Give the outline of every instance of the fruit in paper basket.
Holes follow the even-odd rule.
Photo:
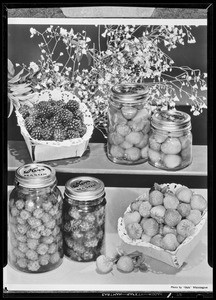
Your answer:
[[[157,234],[155,235],[151,238],[150,243],[161,248],[163,247],[163,242],[162,244],[163,236],[161,234]]]
[[[146,221],[142,223],[142,226],[144,233],[152,237],[152,236],[156,235],[159,231],[159,226],[158,222],[154,219],[153,218],[150,218],[146,219]]]
[[[176,236],[177,233],[176,228],[168,226],[169,225],[164,225],[162,229],[162,234],[165,235],[169,233],[175,234]]]
[[[144,233],[143,232],[141,238],[143,242],[148,242],[146,243],[150,242],[150,241],[152,237]]]
[[[174,251],[179,246],[179,242],[177,240],[176,235],[172,234],[173,233],[169,233],[165,235],[162,240],[162,248],[164,248],[166,250]]]
[[[151,204],[151,205],[155,206],[163,204],[163,200],[164,196],[163,193],[157,190],[154,190],[150,192],[149,195],[149,201]]]
[[[191,208],[193,209],[197,209],[201,211],[202,212],[206,209],[207,205],[207,203],[203,196],[198,194],[193,194],[191,198]]]
[[[147,201],[142,202],[144,201],[142,201],[141,205],[139,207],[139,212],[142,217],[146,218],[150,217],[152,205]]]
[[[190,212],[190,213],[186,218],[191,221],[196,225],[201,221],[201,218],[202,216],[200,211],[196,209],[192,209]]]
[[[177,236],[177,241],[181,244],[185,239],[186,237],[183,236],[179,234],[177,234],[176,238]]]
[[[167,225],[171,227],[174,227],[181,221],[182,217],[178,211],[173,209],[167,209],[165,213],[164,220],[166,224]]]
[[[133,148],[126,149],[125,152],[125,156],[127,160],[134,161],[138,160],[140,157],[140,149],[135,147],[131,147]]]
[[[192,192],[190,189],[184,186],[183,186],[178,189],[177,190],[175,193],[175,194],[180,201],[186,203],[190,203],[191,198],[193,193]]]
[[[183,236],[183,237],[187,237],[193,234],[195,229],[195,227],[194,223],[189,220],[185,219],[181,220],[177,225],[176,230],[177,228],[177,233]]]
[[[141,226],[138,222],[134,223],[129,223],[125,228],[129,237],[133,240],[140,239],[142,235],[143,230]]]
[[[138,199],[138,200],[133,201],[130,205],[131,211],[139,211],[139,209],[140,205],[144,202],[143,201]]]
[[[129,212],[123,215],[125,216],[123,218],[124,222],[125,226],[126,226],[131,223],[139,223],[141,219],[141,216],[139,212],[137,211],[133,211],[135,212]]]
[[[168,138],[165,140],[166,141],[162,143],[161,147],[161,151],[166,154],[178,154],[181,150],[181,143],[178,138]]]
[[[129,273],[133,271],[134,269],[134,264],[132,258],[126,255],[121,256],[118,260],[116,266],[117,264],[117,269],[122,272],[127,273]]]
[[[150,213],[151,217],[155,219],[159,224],[164,223],[164,219],[166,210],[164,206],[162,205],[156,205],[158,206],[154,206],[151,210]]]
[[[180,213],[182,217],[187,217],[190,213],[191,209],[191,205],[187,203],[182,203],[184,202],[180,203],[179,204],[177,208],[178,212]]]
[[[164,199],[163,200],[163,204],[166,209],[177,209],[178,205],[179,205],[179,201],[177,197],[174,194],[169,192],[170,193],[165,193]]]

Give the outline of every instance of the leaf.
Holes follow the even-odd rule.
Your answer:
[[[28,100],[33,98],[34,96],[34,94],[27,94],[29,95],[21,96],[17,96],[18,99],[22,101]]]
[[[8,81],[9,85],[11,83],[15,83],[19,81],[20,80],[20,76],[24,71],[24,69],[22,69],[17,75]]]
[[[31,87],[27,87],[27,88],[18,89],[12,93],[14,94],[12,95],[17,96],[22,95],[31,91],[32,90]]]
[[[92,61],[92,57],[89,53],[88,51],[86,55],[87,56],[88,64],[88,66],[90,66]]]
[[[10,101],[8,102],[10,102],[10,106],[8,115],[8,119],[10,117],[13,111],[13,109],[14,107],[11,99],[8,95],[8,97]]]
[[[30,84],[22,83],[24,84],[18,84],[11,87],[10,88],[11,91],[15,91],[19,89],[28,87]]]
[[[12,62],[8,59],[8,75],[11,79],[14,75],[15,73],[15,70]]]

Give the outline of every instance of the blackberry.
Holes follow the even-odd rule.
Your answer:
[[[19,109],[19,111],[24,119],[30,115],[30,111],[29,113],[30,107],[26,105],[22,105]]]
[[[66,104],[66,108],[72,112],[74,112],[79,109],[79,103],[75,100],[69,100]]]
[[[36,123],[36,117],[34,116],[29,115],[31,116],[26,117],[25,122],[25,126],[28,132],[29,132],[35,127]]]
[[[66,103],[62,100],[57,100],[59,101],[55,101],[57,106],[59,109],[62,108],[66,108]]]
[[[87,126],[84,124],[78,129],[80,136],[80,137],[84,136],[87,130]]]
[[[38,127],[35,127],[32,129],[30,134],[32,138],[37,139],[39,139],[37,140],[41,139],[41,131],[42,131],[41,127],[37,126]]]
[[[47,128],[48,127],[50,122],[49,121],[49,120],[43,117],[36,119],[37,121],[37,125],[40,125],[42,129],[43,128]]]
[[[50,104],[47,100],[47,103],[46,101],[43,101],[39,102],[36,106],[37,112],[38,110],[38,115],[42,117],[49,118],[53,116],[54,114],[54,109]]]
[[[57,114],[61,123],[64,125],[67,125],[73,117],[73,113],[67,109],[61,109]]]
[[[62,141],[66,139],[67,135],[67,133],[65,129],[54,129],[53,136],[54,140],[57,141]]]
[[[67,137],[70,139],[77,138],[81,137],[80,136],[79,132],[76,131],[71,129],[68,129],[67,132]]]
[[[82,123],[79,119],[75,119],[75,118],[71,120],[68,124],[68,128],[76,131],[81,127]]]
[[[84,116],[82,112],[78,109],[79,110],[77,110],[73,113],[75,118],[78,119],[80,119],[82,122],[84,120]]]
[[[56,113],[56,115],[52,117],[49,121],[50,126],[54,129],[57,127],[58,127],[59,124],[61,124],[59,120],[59,117]]]
[[[41,133],[41,137],[45,140],[51,140],[53,136],[54,130],[50,127],[46,127],[48,128],[42,128]]]

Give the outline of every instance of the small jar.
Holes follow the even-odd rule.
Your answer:
[[[24,165],[18,168],[15,173],[15,187],[12,191],[9,198],[9,238],[8,242],[9,258],[9,264],[17,270],[29,273],[40,273],[49,271],[57,268],[63,262],[63,241],[61,229],[62,221],[62,205],[63,199],[60,191],[57,186],[55,170],[49,166],[44,164],[35,163]]]
[[[146,162],[148,158],[148,142],[150,127],[150,110],[147,104],[148,92],[147,86],[140,84],[117,84],[111,90],[111,95],[109,103],[108,116],[108,126],[107,149],[107,155],[110,160],[115,163],[122,164],[132,165]]]
[[[96,178],[90,177],[78,177],[66,181],[63,205],[63,229],[64,253],[69,259],[81,262],[94,261],[103,252],[104,246],[105,220],[105,208],[106,202],[103,182]]]
[[[186,167],[191,164],[192,160],[192,144],[191,121],[191,117],[186,113],[180,111],[172,110],[167,110],[154,113],[151,119],[151,130],[149,138],[148,163],[158,168],[168,170],[177,170],[182,169]]]

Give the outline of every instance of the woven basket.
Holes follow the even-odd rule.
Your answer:
[[[51,99],[56,101],[62,99],[66,103],[70,100],[76,100],[80,105],[80,110],[83,114],[84,118],[84,123],[87,127],[87,130],[84,136],[80,138],[76,138],[62,141],[51,141],[37,140],[32,138],[26,129],[24,120],[17,108],[15,112],[17,117],[18,124],[20,127],[21,133],[25,141],[29,151],[31,157],[34,162],[48,161],[61,159],[68,158],[81,157],[86,150],[93,132],[94,127],[93,120],[92,116],[86,105],[80,101],[78,97],[71,93],[66,91],[55,90],[51,91],[45,90],[39,93],[35,93],[28,103],[24,103],[30,106],[37,103],[41,101],[47,101]]]
[[[118,220],[118,233],[123,242],[123,247],[128,251],[136,251],[134,250],[142,251],[146,255],[166,263],[176,268],[180,268],[186,259],[201,239],[207,219],[207,210],[205,210],[202,215],[201,221],[197,224],[194,233],[183,241],[175,251],[165,250],[159,247],[147,242],[142,241],[141,239],[133,240],[129,237],[125,228],[124,222],[121,216]],[[183,186],[179,184],[172,183],[170,184],[164,184],[160,186],[163,187],[168,186],[169,191],[175,192],[179,188]],[[129,205],[124,214],[131,212],[130,206]],[[136,199],[142,199],[142,194]]]

